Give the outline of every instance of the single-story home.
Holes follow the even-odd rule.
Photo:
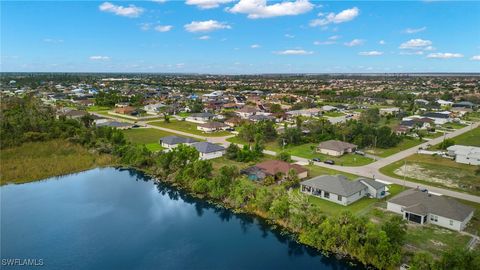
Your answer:
[[[330,140],[322,142],[317,146],[317,152],[328,155],[335,156],[341,156],[346,153],[351,153],[355,151],[357,149],[357,145],[341,141],[335,140]]]
[[[390,115],[395,115],[399,113],[400,112],[400,108],[396,107],[390,107],[388,108],[380,108],[379,113],[379,114],[383,116]]]
[[[205,132],[213,132],[218,131],[225,130],[230,127],[226,124],[219,122],[206,122],[208,123],[199,124],[197,127],[198,130]]]
[[[309,117],[319,116],[321,114],[322,110],[318,108],[310,108],[308,109],[307,109],[287,111],[286,114],[288,117],[292,118],[300,116]]]
[[[109,121],[111,120],[102,122],[96,124],[97,127],[111,127],[119,129],[129,129],[133,127],[133,124],[125,122],[113,121]]]
[[[160,142],[161,146],[165,148],[170,149],[174,148],[181,144],[183,144],[190,145],[199,141],[196,140],[191,138],[175,136],[168,136],[160,138]]]
[[[221,157],[225,152],[225,148],[222,146],[208,142],[197,142],[190,145],[192,146],[198,151],[200,155],[200,159],[205,160]]]
[[[398,194],[387,202],[387,210],[400,214],[407,220],[415,223],[422,224],[431,223],[446,228],[458,231],[462,231],[473,216],[474,209],[455,200],[444,196],[438,196],[416,189],[410,189]]]
[[[450,112],[430,112],[423,115],[422,116],[433,120],[435,124],[441,125],[452,121],[453,120],[450,116]]]
[[[224,123],[231,127],[235,127],[240,125],[242,123],[242,119],[241,119],[237,117],[233,117],[231,118],[230,118],[224,121]]]
[[[448,154],[450,156],[455,157],[455,161],[458,163],[473,165],[480,165],[480,147],[470,146],[458,145],[454,145],[447,148]]]
[[[214,118],[215,116],[214,114],[206,112],[202,112],[204,113],[193,113],[188,116],[185,120],[190,122],[199,123],[206,123]]]
[[[366,196],[377,198],[384,198],[387,194],[386,189],[386,185],[375,180],[360,178],[354,181],[348,180],[344,175],[322,175],[304,181],[300,183],[300,191],[303,193],[343,205],[348,205]]]
[[[122,107],[118,107],[113,111],[118,114],[130,115],[135,113],[136,111],[136,109],[134,107],[130,106],[126,106]]]
[[[62,114],[67,118],[72,119],[79,119],[83,117],[84,116],[88,115],[88,112],[80,110],[69,110]]]
[[[305,179],[308,175],[308,170],[300,165],[296,164],[292,164],[284,161],[278,160],[268,160],[242,170],[241,173],[247,175],[249,179],[256,181],[261,180],[268,176],[279,177],[281,178],[276,180],[283,180],[288,174],[290,170],[294,170],[296,172],[298,179]]]
[[[167,106],[161,103],[155,103],[153,104],[149,104],[144,106],[143,109],[147,112],[145,113],[155,115],[157,114],[162,110],[160,109],[164,107]]]
[[[251,116],[255,115],[255,114],[260,111],[255,107],[250,106],[246,106],[241,109],[234,112],[241,117],[243,119],[247,119]]]
[[[253,115],[248,118],[249,120],[253,122],[268,121],[274,121],[277,119],[273,116],[260,114],[256,114],[258,115]]]

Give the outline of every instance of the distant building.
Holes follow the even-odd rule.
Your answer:
[[[130,115],[135,113],[136,111],[137,110],[133,107],[129,106],[124,106],[126,107],[118,107],[113,111],[118,114]]]
[[[403,218],[409,221],[420,224],[426,224],[431,223],[446,228],[458,231],[462,231],[473,216],[474,210],[472,207],[462,204],[455,200],[444,196],[437,196],[415,189],[411,189],[398,194],[387,202],[387,210],[397,213],[403,216]]]
[[[143,108],[146,112],[148,114],[156,115],[162,110],[160,109],[165,108],[163,107],[167,106],[161,103],[156,103],[154,104],[149,104],[144,106]]]
[[[322,175],[304,181],[300,183],[300,191],[303,193],[346,206],[364,197],[368,196],[374,198],[384,198],[387,194],[386,189],[386,185],[377,181],[370,179],[366,179],[360,178],[354,181],[348,180],[344,175]]]
[[[458,163],[473,165],[480,165],[480,147],[469,146],[459,145],[454,145],[447,148],[448,154],[456,159],[454,160]]]
[[[349,143],[336,140],[329,140],[327,141],[321,142],[317,147],[317,152],[328,155],[333,156],[341,156],[345,154],[346,153],[350,153],[354,152],[357,148],[357,145]]]
[[[123,130],[125,129],[129,129],[133,127],[133,124],[124,122],[114,121],[103,121],[96,124],[97,127],[110,127]]]
[[[241,117],[243,119],[248,119],[252,116],[256,114],[256,113],[260,111],[255,107],[250,106],[246,106],[241,109],[234,112]]]
[[[190,145],[199,141],[196,140],[191,138],[176,136],[167,136],[159,139],[161,140],[158,142],[160,142],[161,146],[165,148],[170,149],[174,148],[181,144]]]
[[[200,158],[200,159],[205,160],[221,157],[225,152],[225,148],[222,146],[215,144],[207,142],[196,142],[198,143],[193,143],[192,146],[199,152]]]
[[[428,112],[430,113],[423,114],[422,117],[429,118],[433,120],[435,124],[440,125],[442,125],[452,121],[453,120],[450,116],[450,112]]]
[[[209,133],[212,132],[218,131],[225,130],[230,127],[228,125],[220,122],[206,122],[208,123],[199,124],[197,127],[198,130]]]
[[[262,162],[255,165],[242,170],[241,173],[247,175],[249,179],[254,181],[265,180],[263,179],[268,176],[277,177],[281,178],[275,180],[283,180],[288,174],[290,170],[294,170],[296,172],[298,179],[305,179],[308,175],[308,170],[300,165],[296,164],[291,164],[287,162],[279,160],[267,160],[269,161]]]
[[[399,113],[400,112],[400,108],[396,107],[391,107],[389,108],[380,108],[379,113],[379,114],[383,116],[390,115],[395,115]]]
[[[202,112],[204,113],[193,113],[187,117],[186,118],[185,120],[190,122],[197,123],[206,123],[214,118],[215,116],[214,114],[206,112]]]

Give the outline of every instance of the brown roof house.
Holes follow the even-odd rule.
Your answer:
[[[230,127],[229,126],[223,123],[219,122],[206,122],[208,123],[200,124],[197,127],[198,130],[205,132],[213,132],[218,131],[225,130]]]
[[[137,110],[133,107],[131,106],[128,106],[124,107],[119,107],[114,110],[115,113],[119,114],[130,115],[136,111]]]
[[[246,106],[241,109],[234,112],[236,113],[243,119],[250,119],[248,118],[254,115],[259,111],[256,107],[250,106]]]
[[[317,152],[328,155],[333,156],[341,156],[345,154],[346,153],[350,153],[354,152],[357,148],[357,145],[341,141],[335,140],[329,140],[327,141],[321,142],[317,147]]]
[[[268,160],[242,170],[241,173],[247,175],[249,179],[256,181],[262,180],[268,176],[279,177],[281,178],[276,180],[283,180],[288,174],[291,169],[297,172],[297,177],[300,179],[306,178],[308,175],[308,170],[300,165],[296,164],[292,164],[279,160]]]
[[[474,209],[455,200],[444,196],[438,196],[416,189],[410,189],[398,194],[387,202],[387,210],[400,214],[408,221],[420,224],[426,224],[430,223],[453,230],[462,231],[470,220],[474,213]]]

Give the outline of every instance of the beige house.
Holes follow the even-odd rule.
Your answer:
[[[341,141],[335,140],[328,140],[330,141],[321,142],[317,147],[317,152],[335,157],[344,155],[346,153],[350,153],[354,152],[357,148],[357,145]]]
[[[223,123],[219,122],[210,122],[202,124],[201,124],[197,126],[197,129],[204,132],[209,132],[207,133],[218,131],[225,130],[230,127],[229,126]]]

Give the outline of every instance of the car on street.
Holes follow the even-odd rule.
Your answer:
[[[336,163],[332,160],[325,160],[324,163],[326,164],[333,165]]]

